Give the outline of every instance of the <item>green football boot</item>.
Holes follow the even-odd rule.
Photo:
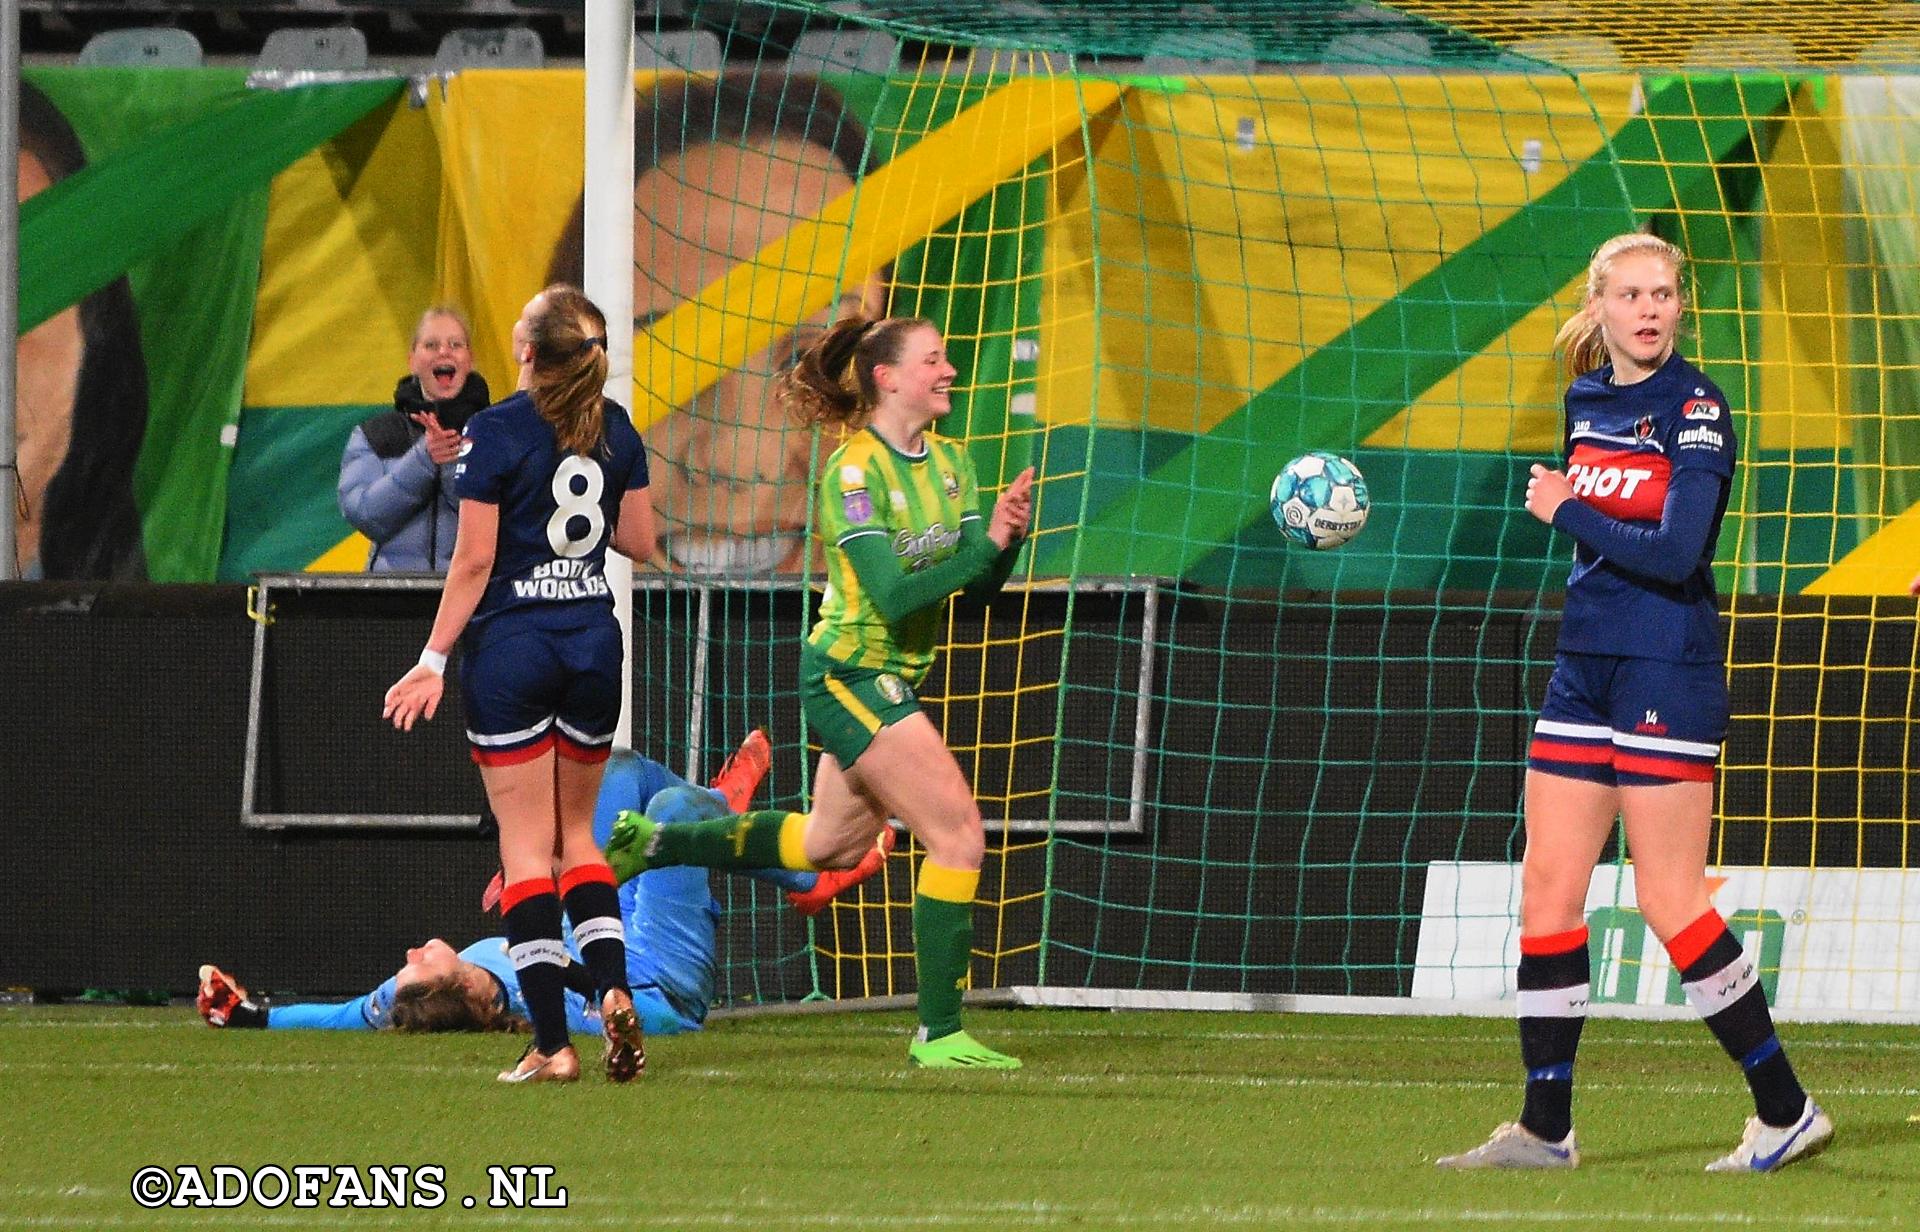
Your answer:
[[[650,868],[648,857],[656,836],[657,824],[643,814],[630,810],[623,810],[616,817],[604,852],[617,884],[622,884]]]
[[[936,1069],[988,1069],[1011,1070],[1021,1068],[1022,1061],[987,1047],[962,1030],[931,1040],[925,1040],[923,1027],[909,1047],[909,1063],[913,1067]]]

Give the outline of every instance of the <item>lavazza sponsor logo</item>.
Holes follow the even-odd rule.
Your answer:
[[[1703,447],[1719,449],[1724,447],[1724,438],[1717,430],[1703,426],[1697,426],[1682,430],[1675,438],[1676,445],[1680,447]]]

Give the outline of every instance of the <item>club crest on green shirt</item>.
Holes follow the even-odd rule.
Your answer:
[[[875,679],[875,686],[890,703],[898,705],[904,703],[911,695],[911,691],[902,679],[895,674],[882,672]]]

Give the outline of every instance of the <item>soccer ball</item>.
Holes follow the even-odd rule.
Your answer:
[[[1275,523],[1285,537],[1315,550],[1337,548],[1352,539],[1366,523],[1370,499],[1364,478],[1353,462],[1327,451],[1311,451],[1290,461],[1275,478],[1270,491],[1271,512]]]

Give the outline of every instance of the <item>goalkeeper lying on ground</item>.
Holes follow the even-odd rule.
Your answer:
[[[197,1004],[211,1026],[426,1031],[525,1029],[526,1011],[504,937],[492,935],[457,951],[438,937],[406,951],[406,963],[373,992],[341,1004],[260,1005],[217,966],[202,966]],[[715,977],[715,927],[719,912],[704,868],[676,867],[647,872],[619,887],[631,984],[644,1033],[662,1035],[699,1029],[711,1004]],[[688,784],[656,762],[624,749],[609,758],[595,812],[595,840],[603,844],[618,812],[645,808],[656,823],[688,823],[744,811],[768,766],[767,737],[756,730],[721,770],[711,791],[668,791]],[[893,836],[890,828],[856,868],[840,872],[754,871],[751,875],[782,887],[794,909],[811,916],[835,895],[875,874],[882,866]],[[599,1032],[598,1004],[590,977],[577,960],[567,967],[569,1027],[578,1034]]]

